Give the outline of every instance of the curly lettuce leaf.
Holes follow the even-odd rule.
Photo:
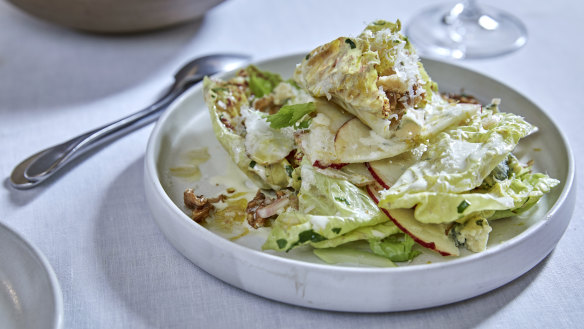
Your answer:
[[[285,158],[274,163],[263,165],[250,158],[246,149],[245,137],[243,137],[239,131],[236,118],[240,116],[242,107],[249,105],[246,95],[246,90],[242,89],[236,82],[228,81],[219,81],[205,78],[203,84],[205,101],[208,107],[213,129],[217,139],[240,170],[244,173],[260,188],[273,189],[278,190],[285,187],[291,186],[292,180],[287,172],[290,164]],[[232,102],[227,102],[228,98]]]
[[[380,207],[391,209],[415,207],[415,218],[424,223],[446,223],[458,220],[473,212],[485,210],[502,210],[513,208],[514,200],[503,188],[492,189],[487,193],[473,193],[472,190],[481,185],[484,180],[500,162],[504,160],[515,147],[519,140],[536,129],[520,117],[509,113],[497,113],[485,110],[481,116],[477,116],[468,124],[456,127],[439,134],[430,142],[422,160],[409,168],[389,190],[381,192]]]
[[[553,187],[559,184],[559,180],[552,178],[545,174],[541,173],[533,173],[530,166],[523,165],[517,160],[515,156],[511,155],[500,164],[484,181],[480,188],[492,190],[500,190],[508,196],[513,199],[513,206],[509,209],[495,211],[493,215],[487,218],[491,220],[509,217],[518,215],[528,210],[536,204],[544,194],[548,193]]]
[[[423,108],[432,98],[432,94],[436,87],[424,70],[423,66],[407,38],[400,33],[401,25],[399,21],[395,23],[380,20],[372,23],[358,36],[353,38],[340,37],[313,50],[297,67],[294,74],[294,79],[315,97],[325,97],[357,117],[379,135],[390,139],[394,134],[402,115],[409,109]],[[409,139],[415,137],[406,133],[404,136]]]
[[[263,248],[284,251],[300,245],[311,243],[320,243],[326,240],[333,239],[362,227],[372,226],[381,223],[388,222],[388,218],[384,215],[366,193],[346,180],[332,178],[319,173],[309,164],[304,161],[300,167],[300,176],[302,181],[298,195],[299,209],[287,211],[279,215],[272,225],[272,230]]]

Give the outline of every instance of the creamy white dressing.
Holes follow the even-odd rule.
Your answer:
[[[312,225],[312,227],[315,231],[319,231],[321,232],[325,230],[327,225],[329,222],[330,216],[311,215],[310,217],[309,215],[309,220]]]
[[[314,175],[314,172],[305,166],[301,166],[301,176],[302,178],[301,189],[306,190],[310,190],[310,186],[316,184],[316,179]]]
[[[482,149],[482,143],[470,143],[466,141],[456,140],[449,140],[444,156],[440,161],[443,166],[442,171],[447,173],[462,172],[466,170],[470,161],[478,155],[482,156],[482,152],[476,152]]]

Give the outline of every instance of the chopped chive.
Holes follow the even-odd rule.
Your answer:
[[[281,249],[285,248],[287,244],[287,240],[283,239],[278,239],[276,242],[279,248]]]
[[[292,178],[292,174],[293,170],[292,166],[288,165],[287,166],[286,164],[285,169],[289,177]]]
[[[457,209],[458,213],[463,213],[470,205],[470,204],[467,200],[463,200],[458,206]]]
[[[346,204],[348,206],[350,206],[350,203],[344,198],[338,197],[334,197],[334,199],[340,202],[342,202]]]
[[[349,44],[351,48],[351,49],[355,49],[356,48],[356,44],[350,39],[347,38],[345,41],[345,43]]]

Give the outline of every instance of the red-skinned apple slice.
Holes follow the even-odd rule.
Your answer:
[[[389,189],[390,187],[384,180],[377,172],[377,171],[373,169],[373,168],[369,162],[365,162],[364,164],[370,173],[377,183],[378,183],[385,189]],[[376,203],[378,203],[377,200]],[[368,188],[369,190],[369,185]]]
[[[350,123],[350,122],[354,122],[354,120],[359,120],[355,117],[352,117],[345,121],[336,131],[334,140],[335,144],[335,149],[337,153],[341,148],[345,148],[349,146],[346,142],[348,132],[350,134],[354,132],[350,131]],[[337,141],[341,141],[341,144],[337,145]],[[342,128],[343,129],[347,130],[341,133]]]
[[[334,141],[335,143],[335,152],[339,161],[346,163],[355,163],[371,161],[382,159],[394,156],[404,152],[409,149],[408,143],[397,138],[390,139],[386,139],[376,134],[356,117],[345,122],[336,133]]]
[[[317,163],[319,167],[326,168],[333,164],[339,165],[343,162],[338,161],[335,150],[335,142],[336,134],[342,125],[355,116],[347,113],[334,104],[321,99],[315,99],[317,115],[313,120],[310,129],[296,134],[295,138],[297,145],[304,155],[314,163]]]
[[[354,117],[353,115],[345,111],[334,103],[330,102],[320,99],[315,100],[317,114],[318,113],[322,113],[330,120],[327,126],[331,132],[331,133],[335,134],[341,126]]]
[[[416,160],[411,152],[406,152],[388,159],[384,159],[365,163],[365,165],[371,174],[375,179],[383,188],[387,189],[394,184],[398,179]]]
[[[445,224],[427,224],[421,223],[414,218],[414,209],[396,209],[388,210],[380,207],[379,209],[383,211],[389,219],[405,233],[412,237],[417,243],[426,248],[437,251],[443,256],[459,256],[459,249],[446,233],[449,227]],[[375,203],[379,202],[378,192],[370,185],[366,187],[368,193]]]

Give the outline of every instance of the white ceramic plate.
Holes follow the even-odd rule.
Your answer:
[[[473,297],[499,287],[522,275],[538,263],[553,249],[568,225],[574,206],[574,161],[566,139],[547,115],[527,99],[508,87],[486,76],[443,62],[424,60],[425,67],[442,91],[460,92],[461,88],[485,102],[494,97],[502,98],[502,110],[519,114],[540,128],[539,132],[521,141],[517,154],[524,161],[534,159],[537,169],[561,180],[561,184],[541,200],[537,208],[526,217],[495,221],[487,251],[476,254],[465,253],[460,258],[443,258],[430,251],[418,256],[413,263],[395,268],[376,268],[326,265],[314,256],[308,248],[299,248],[287,253],[263,252],[261,248],[267,233],[265,229],[253,232],[234,241],[228,240],[237,233],[212,232],[195,223],[187,216],[183,202],[183,190],[194,187],[198,194],[215,195],[230,186],[245,186],[243,174],[239,173],[214,136],[202,94],[202,85],[196,86],[170,107],[159,121],[151,136],[145,159],[145,191],[155,220],[169,241],[190,260],[209,273],[228,283],[255,294],[283,302],[315,308],[341,311],[372,312],[409,310],[441,305]],[[202,177],[200,181],[172,176],[169,168],[184,166],[187,152],[206,146],[212,158],[200,166]],[[257,63],[260,68],[280,73],[284,77],[291,77],[295,64],[301,61],[303,55],[294,55]]]
[[[40,252],[17,233],[0,223],[0,327],[8,329],[24,328],[53,329],[61,328],[63,320],[63,307],[62,294],[56,277],[50,265],[46,259]]]

